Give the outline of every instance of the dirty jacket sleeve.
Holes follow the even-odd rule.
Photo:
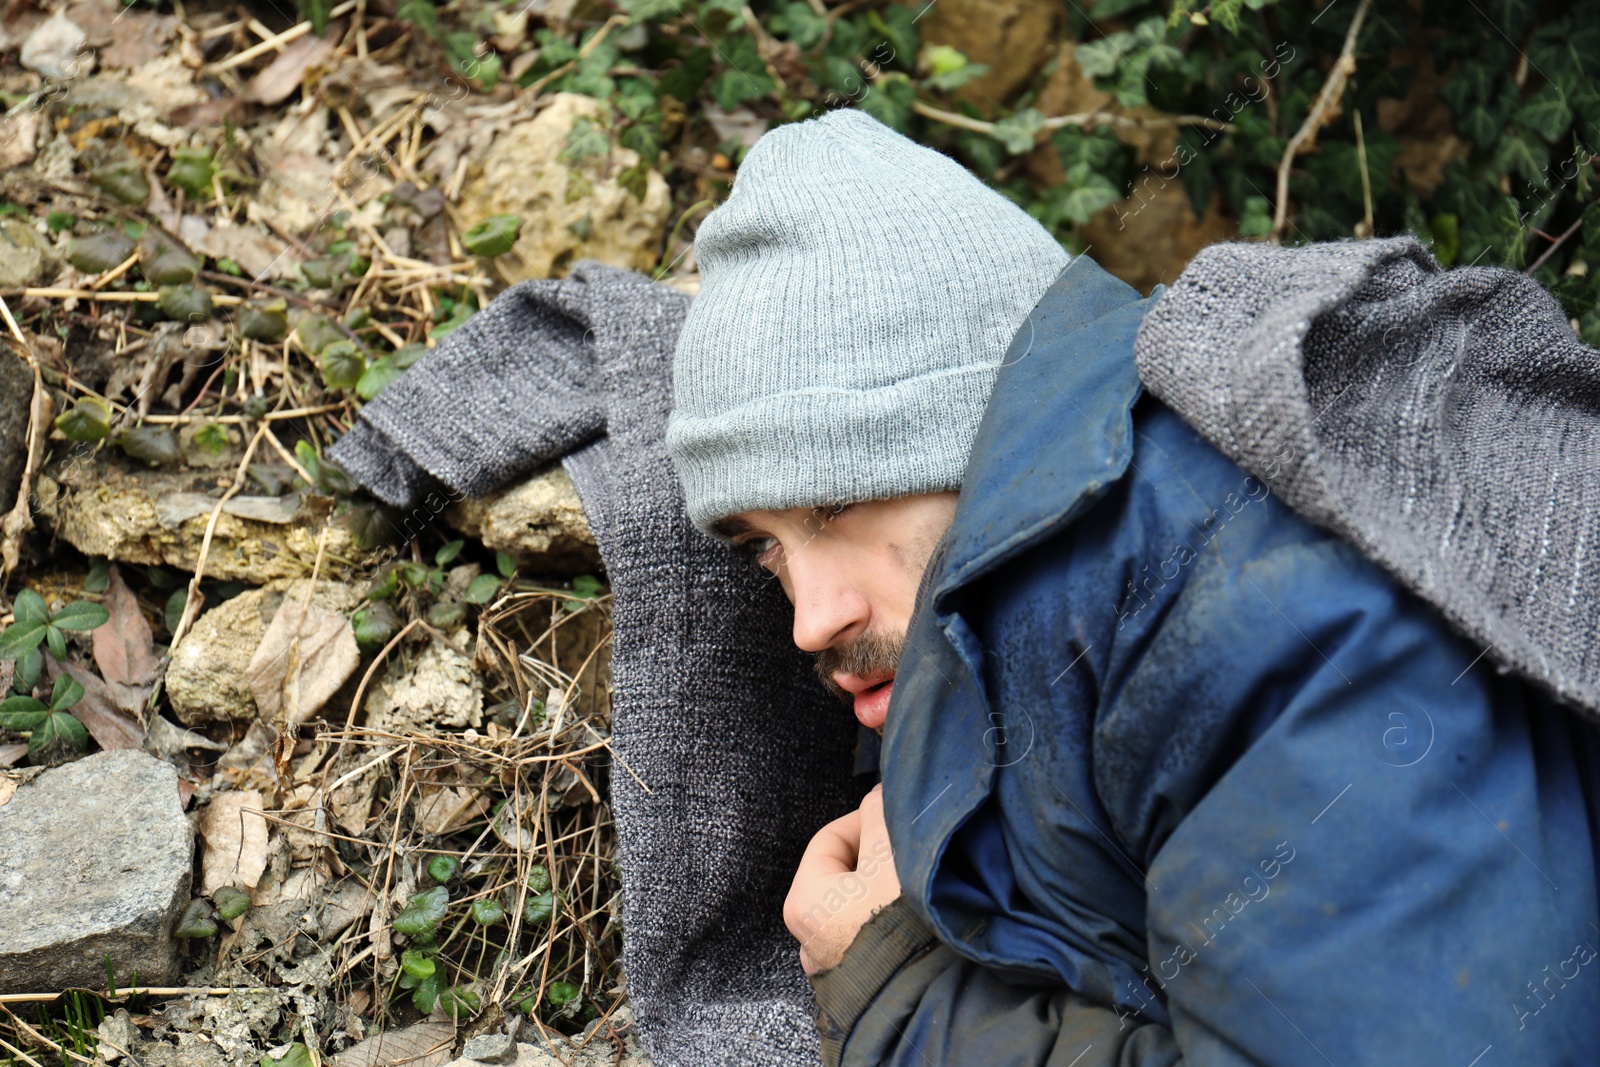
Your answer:
[[[1088,631],[1093,648],[1052,688],[1047,642],[1036,656],[1005,636],[1061,601],[1081,617],[1097,598],[1073,593],[1103,570],[1137,572],[1147,538],[1128,538],[1137,517],[1159,515],[1169,499],[1221,497],[1178,431],[1147,422],[1136,473],[1123,496],[987,581],[984,600],[972,602],[972,627],[996,654],[989,689],[1004,707],[1031,706],[1040,748],[996,774],[992,794],[944,849],[932,907],[968,885],[989,885],[993,920],[933,934],[929,900],[908,895],[873,918],[834,970],[815,981],[829,1067],[1014,1067],[1474,1063],[1590,1064],[1600,1040],[1600,918],[1596,888],[1598,734],[1561,707],[1505,673],[1347,543],[1302,523],[1270,499],[1241,510],[1136,620]],[[1081,917],[1118,914],[1139,950],[1109,996],[1086,997],[1049,977],[1024,977],[1025,952],[1003,968],[973,961],[1000,951],[989,929],[1047,930],[1051,905]],[[1075,886],[1074,874],[1107,857],[1125,868],[1134,909]]]
[[[857,936],[839,965],[813,976],[824,1067],[896,1062],[894,1050],[902,1045],[906,1015],[916,1012],[922,1001],[947,998],[949,1029],[966,1031],[964,1059],[932,1059],[932,1063],[1001,1063],[988,1057],[1004,1051],[1005,1061],[1052,1067],[1108,1067],[1115,1064],[1156,1065],[1176,1062],[1178,1057],[1169,1032],[1157,1027],[1135,1028],[1114,1009],[1102,1007],[1066,989],[1012,987],[986,969],[963,959],[942,943],[902,897],[876,913]],[[1000,1027],[1005,1034],[997,1046],[993,1034]],[[845,1039],[852,1043],[848,1060],[845,1056]]]

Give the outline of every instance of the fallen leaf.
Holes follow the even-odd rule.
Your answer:
[[[140,609],[136,598],[120,577],[118,568],[114,563],[109,569],[109,581],[102,603],[110,613],[109,622],[92,631],[94,659],[104,681],[126,686],[142,686],[153,682],[156,672],[156,660],[151,627]]]
[[[52,657],[46,657],[47,671],[52,680],[64,671],[84,687],[84,695],[71,711],[103,749],[144,749],[145,731],[137,721],[116,708],[122,702],[142,703],[136,696],[142,692],[147,696],[148,690],[117,686],[120,694],[88,668],[75,664],[56,665]]]
[[[0,776],[0,806],[4,806],[12,797],[18,789],[18,785],[16,781],[8,777]],[[26,752],[26,745],[22,745],[22,749]]]
[[[387,1031],[363,1041],[334,1057],[335,1067],[393,1067],[402,1063],[409,1067],[440,1067],[451,1060],[456,1026],[447,1022],[421,1022],[402,1029]]]
[[[490,805],[479,789],[468,787],[440,788],[423,785],[420,789],[421,796],[417,808],[417,821],[423,832],[433,835],[443,834],[467,821],[488,812]]]
[[[29,108],[13,108],[0,119],[0,171],[27,164],[33,161],[36,155],[36,144],[42,111]]]
[[[202,895],[208,896],[224,885],[253,890],[260,880],[267,863],[268,829],[265,818],[259,813],[263,806],[263,796],[259,791],[248,790],[221,793],[214,796],[201,820],[200,832],[206,843],[202,863]]]
[[[0,768],[9,768],[27,754],[28,747],[27,743],[20,743],[0,746]]]
[[[252,78],[240,95],[243,99],[269,105],[281,102],[299,88],[306,71],[315,62],[328,60],[330,53],[345,32],[343,19],[329,23],[321,40],[307,33],[288,45],[271,63]]]
[[[295,725],[314,715],[354,672],[359,662],[359,651],[350,622],[342,614],[291,598],[282,602],[245,672],[262,719]]]

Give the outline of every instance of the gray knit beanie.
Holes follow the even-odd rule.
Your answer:
[[[1069,261],[1068,253],[1038,222],[949,157],[907,139],[860,110],[843,109],[767,132],[748,152],[727,200],[704,219],[695,241],[701,285],[676,344],[673,405],[665,437],[695,526],[716,538],[711,522],[741,511],[832,504],[958,489],[1003,356],[1026,317]]]

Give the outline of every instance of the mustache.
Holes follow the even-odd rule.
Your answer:
[[[867,632],[844,644],[825,649],[815,655],[814,668],[823,685],[838,698],[848,703],[855,698],[838,686],[832,677],[835,672],[865,677],[876,674],[896,672],[904,642],[904,634],[886,634],[875,632]]]

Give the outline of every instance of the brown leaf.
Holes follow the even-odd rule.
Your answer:
[[[47,671],[52,680],[64,670],[84,687],[84,696],[70,711],[83,724],[97,743],[104,749],[143,749],[146,735],[144,730],[137,721],[117,710],[112,690],[96,675],[85,667],[75,664],[57,665],[51,657],[47,657]]]
[[[29,746],[25,743],[6,745],[0,745],[0,768],[9,768],[26,755]]]
[[[304,604],[291,597],[281,604],[245,671],[263,720],[297,724],[314,715],[354,672],[359,662],[359,650],[348,618],[315,604]]]
[[[205,841],[202,865],[202,894],[208,896],[223,885],[253,890],[260,880],[267,863],[268,829],[265,818],[259,813],[263,806],[263,796],[258,790],[223,792],[214,796],[200,822],[200,832]]]
[[[110,568],[109,584],[102,602],[110,613],[108,622],[92,631],[94,659],[105,681],[125,686],[142,686],[154,682],[156,667],[152,629],[140,609],[137,600],[121,578],[118,567],[114,564]]]
[[[270,105],[281,102],[299,88],[306,71],[314,62],[328,62],[331,51],[344,34],[344,23],[342,19],[329,23],[321,40],[307,33],[288,45],[271,63],[252,78],[240,95],[243,99]]]
[[[387,1031],[365,1040],[336,1056],[334,1060],[335,1067],[391,1067],[402,1063],[409,1067],[440,1067],[451,1060],[455,1034],[455,1026],[447,1022],[419,1022],[403,1029]]]

